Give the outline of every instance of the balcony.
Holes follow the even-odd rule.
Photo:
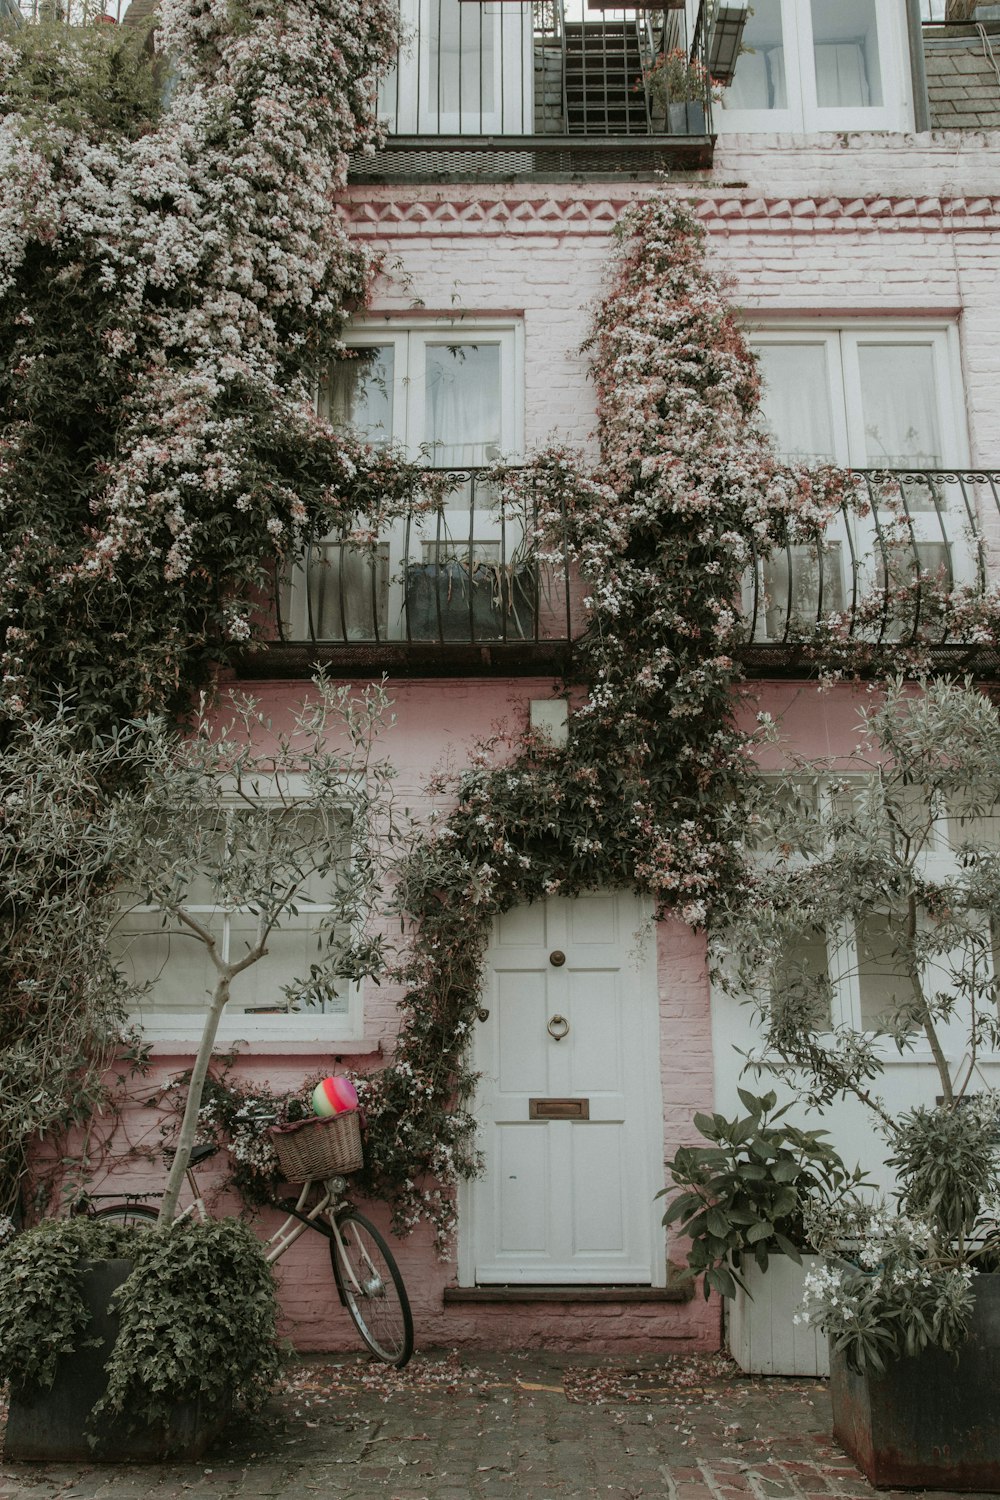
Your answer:
[[[388,130],[386,147],[375,155],[351,160],[352,182],[546,180],[608,175],[649,178],[664,170],[710,167],[712,159],[711,101],[707,93],[685,111],[668,113],[643,84],[643,73],[661,52],[680,49],[686,56],[705,63],[705,27],[701,13],[689,36],[683,10],[597,8],[589,0],[485,0],[400,0],[403,40],[397,65],[379,91],[380,114]]]
[[[315,542],[289,572],[276,574],[270,617],[278,622],[276,639],[242,666],[247,675],[310,675],[319,662],[341,675],[513,675],[560,672],[568,668],[571,644],[585,628],[584,589],[571,577],[568,561],[537,543],[538,511],[532,496],[501,488],[484,469],[444,470],[445,494],[435,507],[406,516],[372,545],[359,545],[348,535],[332,535]]]
[[[538,541],[538,504],[523,486],[502,487],[484,469],[448,470],[441,501],[400,521],[373,544],[361,545],[347,533],[316,541],[290,571],[275,575],[271,618],[277,622],[273,640],[240,664],[247,677],[309,676],[320,663],[339,676],[458,676],[560,674],[571,668],[573,645],[588,627],[587,590],[565,556]],[[884,659],[898,649],[920,645],[933,663],[995,675],[1000,669],[1000,653],[982,616],[982,604],[1000,583],[1000,470],[851,470],[842,507],[831,516],[818,539],[794,539],[755,560],[744,579],[741,606],[747,632],[740,658],[751,675],[806,675],[832,642],[841,659],[862,669],[874,650]]]
[[[860,663],[875,650],[883,660],[896,648],[920,647],[932,663],[994,674],[1000,667],[1000,654],[982,620],[982,605],[1000,582],[1000,472],[992,470],[882,470],[850,470],[845,499],[817,540],[793,540],[756,561],[744,582],[742,604],[749,635],[742,657],[748,669],[759,674],[798,675],[815,659],[820,643],[833,641],[846,662],[854,655]]]

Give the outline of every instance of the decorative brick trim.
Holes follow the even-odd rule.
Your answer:
[[[766,233],[782,234],[879,233],[898,231],[937,232],[991,232],[1000,230],[1000,197],[881,197],[771,198],[740,196],[736,191],[697,195],[697,215],[713,234]],[[389,239],[435,236],[607,236],[626,207],[639,195],[632,193],[597,198],[553,197],[452,198],[411,200],[344,197],[340,207],[352,233],[362,238]]]

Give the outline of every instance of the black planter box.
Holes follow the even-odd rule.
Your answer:
[[[131,1261],[117,1260],[96,1263],[84,1272],[80,1284],[91,1318],[88,1336],[100,1340],[99,1346],[82,1348],[60,1359],[54,1383],[49,1391],[27,1395],[12,1385],[3,1455],[9,1460],[63,1462],[77,1461],[156,1462],[168,1456],[198,1460],[225,1425],[224,1417],[206,1423],[195,1404],[181,1404],[169,1424],[128,1432],[125,1423],[102,1421],[97,1445],[89,1441],[86,1429],[91,1410],[106,1390],[105,1364],[118,1333],[118,1320],[109,1305],[112,1294],[131,1273]]]
[[[530,639],[534,636],[535,615],[534,598],[535,578],[533,569],[523,568],[511,571],[480,564],[471,570],[456,561],[437,564],[411,564],[406,571],[405,600],[408,639],[465,642]]]
[[[1000,1276],[1000,1272],[975,1277],[975,1307],[969,1337],[956,1357],[934,1348],[894,1361],[883,1375],[859,1375],[849,1370],[844,1356],[831,1350],[831,1390],[834,1436],[876,1488],[908,1487],[1000,1492]]]

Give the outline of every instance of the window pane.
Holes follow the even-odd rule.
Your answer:
[[[943,543],[920,542],[898,543],[890,540],[887,545],[878,549],[877,587],[889,589],[888,618],[885,634],[886,639],[897,639],[918,629],[919,634],[942,625],[943,596],[955,586],[949,546]]]
[[[233,980],[230,1008],[231,1012],[252,1013],[282,1012],[306,1010],[328,1014],[347,1014],[349,986],[346,980],[331,981],[320,996],[308,992],[310,966],[318,962],[327,952],[328,936],[320,934],[320,917],[305,915],[301,908],[297,917],[286,916],[281,927],[273,931],[267,940],[267,954]],[[256,919],[252,915],[239,913],[230,918],[230,958],[237,961],[256,939]],[[283,991],[288,986],[304,990],[301,998],[286,995]]]
[[[494,108],[494,97],[496,12],[493,6],[465,3],[461,0],[432,0],[428,25],[431,98],[427,105],[431,114],[460,112],[464,115],[490,111]]]
[[[993,849],[1000,849],[1000,807],[983,805],[967,795],[954,794],[949,800],[948,813],[948,835],[951,846],[956,849],[965,844]]]
[[[309,638],[320,641],[368,641],[387,638],[389,559],[387,546],[379,546],[374,553],[346,545],[334,538],[327,538],[309,548],[306,568],[308,629]]]
[[[783,997],[792,999],[803,1008],[812,1028],[816,1030],[829,1030],[832,1024],[831,1017],[832,992],[829,980],[826,931],[822,928],[812,927],[785,946],[775,966],[772,988],[772,1002],[778,1004]]]
[[[936,820],[929,788],[921,785],[903,785],[897,780],[888,785],[883,794],[876,781],[865,778],[856,781],[835,783],[831,792],[831,810],[835,819],[857,821],[865,829],[863,837],[871,837],[870,820],[877,820],[879,841],[885,848],[895,848],[901,853],[908,844],[926,850],[934,844]],[[845,833],[853,837],[852,831],[846,828]]]
[[[329,372],[327,384],[320,391],[319,410],[334,426],[353,429],[366,440],[373,442],[387,442],[393,437],[393,389],[395,349],[391,344],[353,349],[350,356],[336,361]]]
[[[856,924],[859,981],[862,1027],[873,1032],[887,1030],[889,1018],[900,1008],[912,1005],[915,999],[912,985],[903,965],[902,948],[905,943],[905,927],[901,918],[885,913],[869,913]]]
[[[878,46],[875,0],[811,0],[817,102],[820,107],[856,108],[882,106],[883,98]]]
[[[743,51],[738,60],[732,85],[723,91],[723,109],[787,109],[787,95],[785,73],[785,53],[780,0],[754,0],[753,13],[748,17],[743,36]]]
[[[865,462],[869,467],[906,468],[936,468],[941,466],[941,443],[938,423],[933,351],[931,345],[915,343],[875,344],[865,342],[858,346],[866,451]]]
[[[771,343],[755,345],[763,379],[762,414],[779,453],[786,458],[815,463],[831,461],[835,455],[829,391],[827,344]]]
[[[426,401],[424,441],[430,446],[431,462],[441,466],[463,466],[489,463],[500,456],[501,424],[501,347],[495,343],[430,344],[426,350]]]
[[[192,1023],[192,1037],[196,1034],[216,981],[216,972],[203,943],[175,927],[164,929],[156,912],[129,912],[119,927],[121,964],[126,973],[138,983],[151,982],[151,991],[142,997],[139,1007],[139,1019],[146,1024],[164,1011],[179,1012],[198,1019]],[[223,936],[222,917],[198,913],[198,920],[212,931],[220,943]]]
[[[764,564],[763,575],[766,600],[766,627],[768,640],[784,638],[786,631],[795,636],[810,635],[815,631],[818,622],[844,610],[845,603],[840,544],[835,542],[820,552],[815,546],[792,544],[775,553]]]

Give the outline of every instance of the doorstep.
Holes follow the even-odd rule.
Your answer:
[[[443,1294],[444,1305],[478,1303],[680,1303],[690,1301],[693,1296],[693,1284],[674,1285],[661,1288],[633,1285],[611,1286],[561,1285],[532,1285],[528,1284],[469,1287],[445,1287]]]

